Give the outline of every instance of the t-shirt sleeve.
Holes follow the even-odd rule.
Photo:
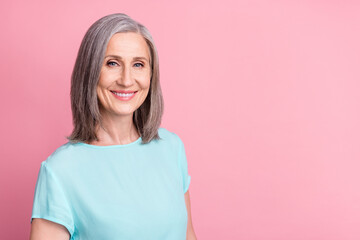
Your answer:
[[[42,218],[62,225],[66,227],[72,237],[74,230],[74,223],[70,206],[67,200],[63,190],[58,180],[45,161],[43,161],[39,171],[34,194],[32,214],[30,223],[35,218]]]
[[[184,145],[181,139],[179,137],[180,146],[178,154],[179,154],[179,165],[181,172],[182,179],[183,185],[183,189],[184,195],[188,190],[189,186],[191,178],[191,177],[188,173],[188,166],[186,154]]]

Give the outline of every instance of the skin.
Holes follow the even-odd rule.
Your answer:
[[[98,145],[119,145],[131,143],[140,137],[132,120],[133,114],[141,105],[145,100],[149,92],[151,75],[150,56],[149,49],[143,37],[136,33],[116,33],[110,40],[108,44],[97,88],[97,93],[100,103],[100,110],[103,120],[103,125],[97,127],[97,135],[101,141],[94,141],[89,144]],[[116,98],[110,90],[129,90],[138,91],[134,97],[128,101],[122,101]],[[140,60],[135,57],[140,57],[145,58]],[[117,57],[107,57],[109,56],[119,56]]]
[[[150,56],[150,52],[145,40],[140,34],[130,32],[126,33],[118,33],[113,35],[108,44],[97,88],[97,93],[100,103],[100,111],[103,118],[103,126],[97,126],[97,135],[100,141],[95,141],[88,143],[101,146],[127,144],[136,141],[140,136],[132,120],[133,114],[141,105],[144,101],[149,91],[151,75]],[[30,240],[69,240],[70,236],[69,232],[64,226],[51,221],[39,218],[34,218],[31,225]],[[191,215],[190,195],[189,190],[184,194],[185,203],[187,208],[188,220],[186,240],[197,240],[193,227]],[[110,90],[131,90],[138,91],[134,97],[129,101],[122,101],[114,97]],[[110,55],[115,55],[119,57],[107,57]],[[141,59],[136,57],[142,57]]]
[[[47,240],[45,239],[52,240],[69,240],[70,238],[70,234],[66,228],[64,226],[48,220],[40,218],[34,218],[31,224],[30,240]]]
[[[194,228],[192,223],[191,210],[190,196],[189,189],[184,195],[186,207],[187,208],[188,220],[187,229],[186,240],[197,240],[197,238],[195,234]]]

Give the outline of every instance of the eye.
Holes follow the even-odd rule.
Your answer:
[[[118,64],[116,62],[112,61],[108,61],[107,64],[109,66],[115,66]]]
[[[135,63],[134,65],[139,67],[143,67],[144,65],[141,63]]]

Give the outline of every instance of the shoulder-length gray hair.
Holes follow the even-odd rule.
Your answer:
[[[99,79],[101,69],[109,40],[115,33],[128,32],[133,32],[141,34],[147,43],[150,51],[151,79],[149,92],[144,102],[133,114],[133,121],[142,139],[142,143],[147,143],[154,139],[159,139],[158,131],[163,113],[164,106],[162,93],[159,78],[159,63],[157,51],[151,35],[147,28],[127,15],[122,13],[115,13],[103,17],[95,22],[87,31],[81,43],[71,78],[71,103],[73,122],[74,128],[70,136],[65,137],[72,142],[90,142],[94,140],[99,141],[95,131],[98,124],[101,124],[101,117],[96,89]]]

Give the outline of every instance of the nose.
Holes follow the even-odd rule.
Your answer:
[[[127,66],[124,65],[124,66],[121,72],[119,77],[117,79],[117,84],[118,84],[124,87],[128,87],[132,85],[134,81],[131,71],[131,68]]]

